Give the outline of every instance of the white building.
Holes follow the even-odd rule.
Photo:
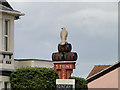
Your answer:
[[[14,70],[14,20],[18,20],[19,18],[19,16],[23,15],[22,13],[13,9],[6,1],[7,0],[0,0],[0,89],[5,88],[10,88],[9,80],[9,76],[10,72]]]
[[[26,59],[14,60],[14,20],[18,20],[20,16],[21,16],[25,15],[20,12],[13,9],[8,2],[5,1],[7,0],[0,0],[0,90],[3,88],[10,88],[10,80],[9,76],[11,72],[18,68],[23,67],[29,66],[32,67],[45,67],[49,68],[53,67],[52,61],[48,61],[33,59]]]

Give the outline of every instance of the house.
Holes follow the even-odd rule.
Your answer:
[[[20,18],[18,17],[25,15],[19,11],[16,10],[12,8],[10,4],[5,0],[0,0],[0,90],[3,88],[8,89],[6,88],[10,88],[10,73],[16,69],[22,67],[28,67],[26,66],[33,67],[43,67],[52,68],[53,66],[52,61],[47,60],[45,61],[46,60],[32,59],[14,59],[14,20],[19,20]]]
[[[103,90],[120,90],[120,77],[119,79],[120,75],[120,62],[118,62],[112,65],[95,65],[94,67],[88,76],[86,80],[87,80],[88,84],[88,88],[91,90],[92,89],[98,90],[96,89]]]
[[[5,1],[7,0],[0,0],[0,89],[8,87],[9,88],[10,88],[9,77],[10,72],[14,70],[14,20],[18,20],[20,16],[25,15],[23,14],[22,13],[18,11],[13,9],[8,2]]]

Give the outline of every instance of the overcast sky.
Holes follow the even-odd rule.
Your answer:
[[[67,2],[49,2],[51,3],[45,2],[46,3],[40,2],[11,2],[12,7],[17,10],[21,11],[23,13],[26,15],[19,20],[15,21],[15,58],[19,58],[38,59],[51,60],[51,57],[53,52],[57,52],[57,47],[60,42],[60,35],[61,27],[65,26],[68,33],[68,37],[67,41],[72,44],[72,52],[77,52],[78,56],[76,67],[73,74],[72,75],[86,78],[88,74],[92,69],[95,65],[114,64],[117,60],[118,62],[118,41],[117,43],[118,37],[118,7],[117,2],[73,2],[75,3]]]

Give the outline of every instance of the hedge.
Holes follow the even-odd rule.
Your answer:
[[[47,68],[33,67],[28,67],[24,68],[20,68],[15,71],[11,73],[10,78],[11,87],[14,89],[49,89],[47,88],[51,89],[50,88],[52,89],[56,87],[56,79],[58,79],[58,76],[54,70],[54,69]]]
[[[20,68],[15,71],[11,73],[10,77],[10,81],[12,89],[31,89],[29,90],[34,89],[43,89],[41,90],[48,89],[55,89],[56,87],[56,79],[58,79],[58,76],[55,70],[54,72],[54,69],[48,68],[32,67],[28,67],[24,68]],[[75,79],[75,86],[76,90],[87,90],[88,86],[87,88],[87,81],[85,79],[77,77],[71,77],[71,79]]]
[[[75,79],[75,89],[78,90],[88,90],[87,82],[84,78],[76,77],[71,77],[71,79]]]

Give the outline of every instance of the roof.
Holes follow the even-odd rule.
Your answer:
[[[25,14],[23,14],[19,11],[13,9],[9,3],[5,0],[0,0],[0,12],[8,13],[13,15],[16,16],[15,19],[19,19],[19,16],[23,16]]]
[[[2,4],[2,5],[7,7],[11,9],[13,9],[9,3],[5,0],[0,0],[0,4]]]
[[[92,76],[105,69],[111,66],[112,65],[95,65],[91,72],[89,74],[87,78],[91,77]]]
[[[119,67],[120,67],[120,61],[118,61],[118,62],[108,67],[107,67],[104,69],[91,76],[86,79],[88,83],[106,74],[114,70]]]
[[[43,61],[48,62],[52,62],[54,61],[40,59],[13,59],[16,61]]]

